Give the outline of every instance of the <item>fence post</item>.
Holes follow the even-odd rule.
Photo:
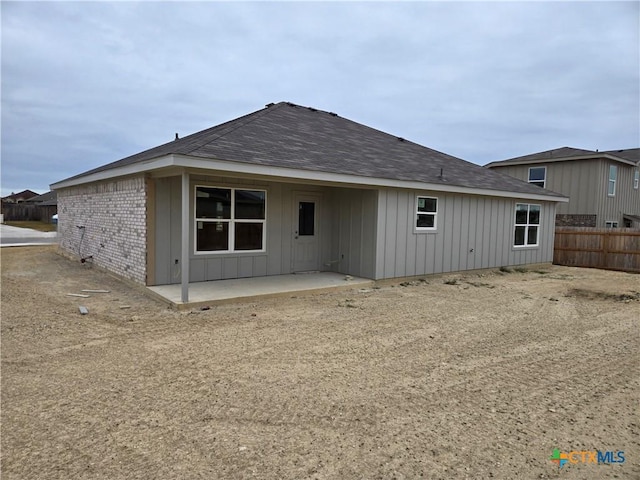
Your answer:
[[[607,268],[608,264],[609,234],[609,232],[604,232],[603,237],[603,268]]]

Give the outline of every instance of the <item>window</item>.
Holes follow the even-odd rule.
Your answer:
[[[298,236],[314,236],[315,220],[315,202],[308,202],[301,201],[299,204],[299,213]]]
[[[515,217],[515,227],[514,246],[536,246],[538,245],[541,205],[529,204],[516,204]]]
[[[264,251],[265,240],[266,206],[266,191],[241,189],[195,186],[195,215],[196,233],[195,237],[197,253]]]
[[[609,171],[608,190],[608,196],[615,196],[617,176],[617,166],[615,165],[610,165]]]
[[[535,185],[540,187],[545,188],[546,178],[546,167],[529,167],[528,182]]]
[[[633,188],[637,190],[639,188],[640,178],[640,171],[637,167],[634,172],[634,177]]]
[[[433,197],[418,196],[416,204],[416,222],[415,226],[417,231],[431,231],[436,230],[437,224],[437,207],[438,199]]]
[[[617,228],[618,226],[618,222],[616,221],[606,221],[605,224],[605,228]]]

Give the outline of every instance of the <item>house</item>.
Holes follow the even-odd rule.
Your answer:
[[[21,192],[2,198],[2,221],[51,221],[51,217],[56,213],[55,192],[51,192],[41,195],[30,190],[25,190]]]
[[[3,197],[1,200],[3,204],[14,204],[21,203],[31,198],[38,196],[39,194],[30,190],[25,190],[18,193],[12,193],[11,195]]]
[[[25,199],[25,203],[48,206],[57,206],[57,195],[55,191],[50,191],[43,194],[34,196],[26,200]]]
[[[29,212],[30,220],[35,220],[39,221],[52,222],[54,217],[57,213],[57,195],[55,191],[50,191],[40,195],[38,195],[29,199],[24,202],[24,206],[29,206],[31,211]]]
[[[188,282],[284,274],[307,271],[330,271],[373,279],[382,279],[552,261],[556,204],[567,200],[563,196],[369,127],[317,109],[281,102],[244,116],[145,151],[53,184],[58,196],[60,248],[64,251],[91,261],[126,278],[145,285],[182,284],[182,302],[188,301]]]
[[[485,166],[494,171],[499,171],[535,185],[560,193],[570,198],[569,202],[558,206],[556,218],[556,226],[617,227],[627,227],[640,228],[640,148],[605,151],[595,151],[565,147],[490,163]]]

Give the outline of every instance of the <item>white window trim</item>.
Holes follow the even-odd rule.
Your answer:
[[[605,221],[605,228],[618,228],[618,221]]]
[[[539,248],[540,244],[541,221],[542,215],[542,206],[539,204],[527,203],[523,203],[519,202],[515,204],[514,209],[513,238],[512,245],[514,249],[535,248]],[[516,222],[518,205],[527,205],[527,224],[519,224]],[[540,215],[538,224],[529,224],[529,214],[531,206],[536,206],[540,208]],[[515,233],[516,227],[522,227],[523,225],[525,228],[524,238],[526,243],[522,245],[515,245]],[[528,231],[530,226],[535,226],[537,228],[536,244],[527,244],[528,236]]]
[[[547,168],[546,166],[537,166],[535,167],[529,167],[528,172],[528,183],[537,183],[540,181],[538,180],[533,180],[533,181],[530,179],[531,175],[531,170],[535,168],[535,169],[539,169],[540,168],[544,169],[544,175],[543,184],[542,188],[546,188]]]
[[[636,168],[634,171],[634,175],[633,188],[637,190],[639,188],[640,180],[640,169]]]
[[[194,254],[199,256],[206,255],[236,254],[237,255],[245,254],[266,253],[267,208],[267,203],[268,192],[264,188],[210,185],[200,184],[193,185],[193,211],[192,215],[194,236],[193,241]],[[217,188],[231,191],[231,210],[229,219],[199,219],[196,217],[197,207],[197,191],[198,187],[209,188]],[[209,250],[199,251],[197,248],[197,238],[198,222],[222,223],[229,223],[229,249],[225,250]],[[265,219],[235,219],[235,190],[262,191],[265,195]],[[234,226],[236,222],[239,223],[258,223],[263,224],[262,237],[262,249],[256,250],[236,250],[233,248],[235,244],[235,230]]]
[[[439,198],[434,196],[426,195],[421,195],[417,194],[415,198],[414,210],[413,215],[413,225],[415,233],[432,233],[437,232],[438,222]],[[436,200],[436,212],[418,212],[419,198],[423,198]],[[418,227],[417,222],[418,214],[434,214],[434,227]]]
[[[610,164],[609,167],[608,176],[607,191],[607,195],[610,197],[615,197],[617,184],[617,179],[618,169],[617,165],[614,165]],[[615,177],[613,180],[611,177],[611,170],[612,166],[615,170]],[[609,186],[613,181],[613,193],[609,193]]]

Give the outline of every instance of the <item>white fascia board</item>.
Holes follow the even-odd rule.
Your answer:
[[[382,187],[469,194],[476,195],[545,201],[558,202],[569,202],[568,198],[560,195],[554,196],[521,193],[506,191],[474,188],[451,185],[370,177],[278,167],[195,157],[183,155],[169,155],[152,160],[109,170],[50,185],[53,190],[88,183],[107,180],[116,177],[139,174],[170,167],[179,167],[189,169],[207,170],[232,174],[253,175],[265,177],[329,183],[371,187]]]
[[[490,196],[560,202],[569,202],[568,198],[560,195],[556,196],[530,194],[496,190],[465,187],[413,181],[409,181],[324,172],[304,170],[282,167],[277,167],[199,158],[179,155],[175,155],[176,166],[197,169],[208,169],[225,172],[273,177],[320,182],[379,187],[398,188],[420,190],[431,190],[435,191]]]
[[[173,166],[173,160],[172,156],[163,156],[158,158],[130,165],[111,169],[75,178],[64,180],[50,185],[51,190],[66,188],[96,182],[108,180],[113,178],[139,174]]]

